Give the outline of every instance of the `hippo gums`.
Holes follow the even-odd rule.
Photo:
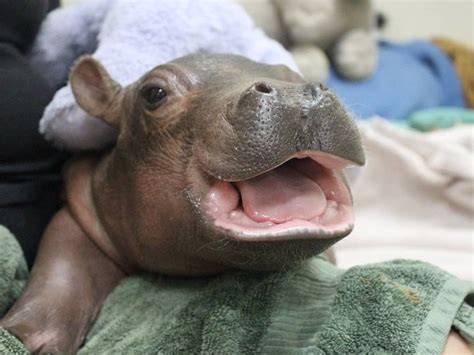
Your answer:
[[[88,113],[115,127],[119,133],[115,145],[105,152],[80,157],[70,162],[65,170],[65,188],[66,204],[51,221],[43,237],[31,277],[21,297],[0,322],[0,326],[17,336],[31,352],[74,353],[80,346],[108,294],[127,275],[140,271],[189,276],[209,275],[232,269],[259,270],[285,270],[325,250],[349,233],[353,226],[352,200],[340,169],[352,164],[363,165],[364,155],[359,134],[351,118],[333,94],[320,84],[307,83],[299,75],[280,65],[262,65],[239,56],[195,54],[156,67],[130,86],[123,88],[113,80],[99,63],[90,57],[84,57],[75,66],[71,75],[71,83],[77,103]]]

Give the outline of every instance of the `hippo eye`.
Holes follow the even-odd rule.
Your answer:
[[[167,95],[166,91],[162,88],[157,86],[153,86],[151,87],[147,87],[142,90],[142,94],[144,98],[147,102],[149,104],[155,106],[161,102]]]

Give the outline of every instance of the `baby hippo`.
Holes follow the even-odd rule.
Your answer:
[[[239,56],[195,54],[156,67],[130,86],[123,88],[111,78],[103,67],[91,57],[84,57],[75,66],[71,75],[71,84],[78,104],[89,114],[99,118],[117,129],[118,137],[114,146],[107,151],[77,158],[65,170],[65,206],[51,221],[43,237],[30,280],[21,297],[1,321],[0,325],[16,336],[33,352],[74,353],[80,346],[108,294],[125,276],[141,271],[190,276],[216,274],[232,269],[259,270],[284,270],[322,252],[351,232],[353,225],[352,198],[340,170],[349,165],[364,163],[364,154],[356,125],[335,96],[320,84],[308,83],[285,66],[262,65]]]

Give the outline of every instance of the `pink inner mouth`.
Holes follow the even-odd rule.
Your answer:
[[[335,157],[314,155],[310,158],[293,159],[270,171],[248,180],[231,183],[219,180],[214,183],[204,201],[204,205],[217,227],[233,231],[248,238],[254,237],[259,240],[262,235],[268,237],[289,234],[296,232],[316,232],[323,237],[342,233],[352,228],[353,219],[351,198],[348,189],[333,169],[342,167],[341,161]]]

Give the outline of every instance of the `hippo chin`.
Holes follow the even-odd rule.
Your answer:
[[[117,128],[119,134],[115,145],[105,152],[80,157],[70,163],[65,172],[66,205],[54,218],[45,232],[31,278],[23,295],[1,321],[0,325],[16,335],[31,351],[74,352],[80,345],[108,293],[126,275],[142,270],[177,275],[212,274],[235,268],[255,270],[283,270],[322,252],[349,233],[353,226],[352,200],[341,170],[350,164],[361,165],[365,161],[359,133],[351,118],[333,94],[320,84],[310,84],[284,66],[262,65],[238,56],[196,54],[156,67],[130,86],[123,88],[112,79],[101,65],[89,56],[76,63],[71,75],[71,84],[78,104],[88,113]],[[58,310],[53,315],[47,313],[51,306]],[[79,292],[84,302],[74,302]],[[59,300],[52,296],[59,293],[65,295]]]

